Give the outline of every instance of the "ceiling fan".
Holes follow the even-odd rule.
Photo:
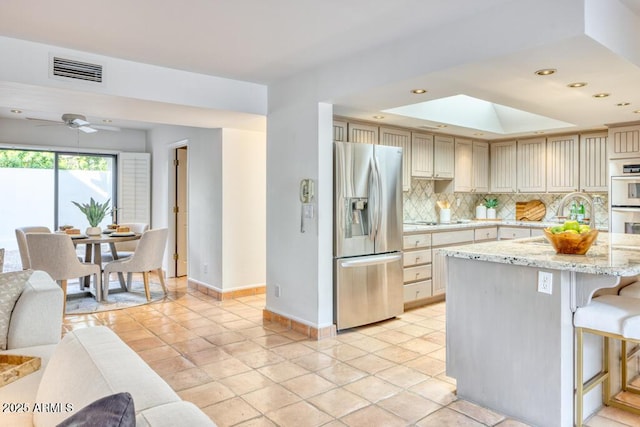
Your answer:
[[[76,129],[86,133],[94,133],[100,130],[119,131],[119,128],[111,126],[107,126],[91,125],[91,123],[87,121],[85,116],[78,114],[66,113],[61,116],[61,121],[56,121],[36,118],[28,117],[25,119],[52,123],[58,125],[65,125],[71,129]]]

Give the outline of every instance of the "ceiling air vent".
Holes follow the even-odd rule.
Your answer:
[[[102,83],[102,65],[94,64],[58,57],[53,57],[53,76],[99,83]]]

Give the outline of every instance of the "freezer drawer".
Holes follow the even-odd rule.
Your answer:
[[[390,318],[403,313],[404,309],[403,294],[402,253],[397,253],[340,259],[335,260],[335,274],[336,282],[334,311],[337,328],[339,330],[376,322]]]

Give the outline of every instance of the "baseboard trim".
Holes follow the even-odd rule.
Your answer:
[[[188,278],[187,283],[188,288],[193,289],[222,301],[234,299],[242,297],[258,295],[266,293],[266,286],[259,286],[240,289],[225,291],[221,291],[197,282]]]
[[[319,328],[314,327],[289,318],[285,316],[275,313],[267,309],[263,309],[263,320],[277,323],[303,335],[315,340],[320,340],[337,336],[336,326],[332,325],[327,327]]]

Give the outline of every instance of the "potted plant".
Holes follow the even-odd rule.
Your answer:
[[[101,232],[99,225],[103,220],[109,211],[110,198],[103,204],[97,202],[92,198],[90,198],[90,202],[81,204],[72,200],[72,203],[80,209],[82,213],[84,213],[89,223],[90,227],[86,231],[86,235],[99,235]]]
[[[490,219],[495,219],[496,217],[496,208],[498,205],[498,199],[496,198],[486,198],[484,199],[485,203],[484,202],[485,206],[487,209],[487,218]]]

